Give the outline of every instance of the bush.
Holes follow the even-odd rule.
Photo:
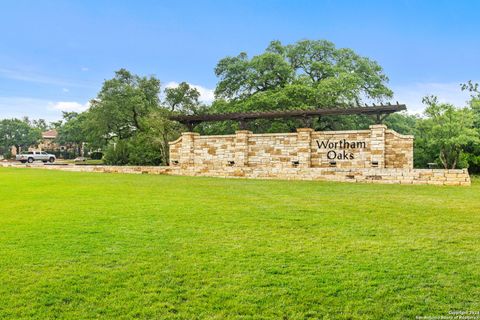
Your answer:
[[[103,160],[104,159],[105,164],[110,165],[147,165],[152,166],[159,165],[163,163],[162,151],[160,143],[157,143],[154,138],[142,135],[138,135],[127,140],[121,140],[109,146],[105,152]]]
[[[78,156],[77,155],[75,151],[71,151],[63,150],[64,151],[58,150],[43,150],[45,151],[56,156],[56,158],[63,159],[74,159]]]
[[[162,152],[161,148],[159,144],[155,143],[155,139],[151,137],[140,135],[138,135],[129,141],[129,164],[134,165],[149,165],[154,166],[162,164]]]
[[[110,165],[125,165],[129,164],[129,153],[128,142],[121,140],[117,142],[110,145],[105,152],[104,159],[105,164]]]
[[[0,156],[3,156],[4,159],[11,159],[15,158],[10,151],[11,150],[6,150],[8,151],[0,152]]]
[[[98,151],[93,151],[95,152],[90,153],[90,158],[93,160],[100,160],[102,159],[104,154],[103,153]]]
[[[64,151],[60,152],[60,154],[61,158],[66,159],[75,159],[77,156],[76,152],[72,151]]]
[[[480,172],[480,155],[472,154],[468,153],[465,155],[465,159],[468,163],[469,172],[472,174],[479,174]]]

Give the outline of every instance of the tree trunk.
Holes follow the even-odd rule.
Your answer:
[[[441,161],[443,166],[444,166],[444,169],[448,169],[448,163],[443,151],[440,151],[440,153],[439,157]]]
[[[457,161],[458,161],[459,155],[458,153],[455,153],[455,157],[451,167],[451,169],[455,169]]]

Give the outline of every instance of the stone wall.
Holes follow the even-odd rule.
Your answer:
[[[369,130],[317,132],[306,128],[298,129],[296,133],[262,134],[254,134],[248,130],[237,131],[235,135],[203,136],[191,132],[183,133],[181,137],[175,141],[170,143],[170,165],[183,168],[198,167],[203,167],[210,170],[228,167],[248,167],[289,168],[293,167],[308,168],[325,168],[329,167],[344,168],[413,168],[413,137],[401,135],[383,125],[372,125]]]
[[[307,128],[298,129],[296,133],[262,134],[254,134],[248,130],[237,131],[235,135],[209,136],[201,136],[196,133],[187,132],[175,141],[170,143],[170,168],[168,174],[256,178],[268,179],[272,178],[281,179],[322,180],[358,182],[416,184],[457,185],[470,185],[470,179],[467,170],[447,170],[413,169],[413,136],[402,135],[382,125],[371,125],[369,130],[331,131],[318,132]]]
[[[292,161],[298,161],[299,152],[299,148],[297,145],[298,136],[296,133],[290,134],[258,134],[254,135],[247,131],[247,158],[243,166],[254,167],[278,167],[283,168],[292,166]]]
[[[398,133],[392,130],[386,130],[385,135],[385,168],[413,168],[413,139],[408,139],[409,136],[405,136]]]
[[[97,166],[75,165],[45,165],[41,164],[21,165],[14,163],[0,163],[0,167],[21,167],[79,172],[115,173],[136,174],[153,174],[172,175],[205,176],[228,178],[277,179],[292,180],[307,180],[353,182],[389,184],[415,184],[469,186],[471,182],[467,169],[448,170],[434,169],[416,169],[362,168],[354,169],[332,168],[303,168],[299,167],[285,168],[248,167],[238,168],[233,166],[224,168],[211,169],[195,167],[186,168],[167,166],[162,167],[154,166]]]
[[[172,168],[164,174],[195,176],[207,176],[229,178],[275,179],[292,180],[307,180],[328,181],[351,182],[373,183],[386,184],[415,184],[469,186],[471,182],[467,169],[451,169],[447,170],[437,169],[400,169],[378,168],[360,168],[356,169],[340,168],[306,168],[294,167],[286,168],[246,167],[242,168],[228,167],[220,169],[197,168],[188,169]]]

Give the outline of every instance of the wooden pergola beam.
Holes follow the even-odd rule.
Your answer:
[[[265,112],[228,113],[194,115],[175,115],[170,117],[170,120],[174,120],[186,125],[190,128],[202,122],[226,121],[227,120],[238,121],[244,124],[246,121],[260,119],[271,119],[294,118],[308,118],[320,116],[343,115],[377,115],[377,119],[382,119],[381,114],[385,116],[392,113],[405,110],[407,109],[405,104],[397,104],[376,105],[370,106],[347,108],[329,108],[302,110],[269,111]]]

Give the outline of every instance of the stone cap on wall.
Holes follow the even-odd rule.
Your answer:
[[[387,129],[386,132],[389,133],[390,133],[396,136],[397,137],[405,139],[412,139],[413,141],[414,137],[413,135],[407,135],[401,134],[397,132],[396,131],[391,129]]]

